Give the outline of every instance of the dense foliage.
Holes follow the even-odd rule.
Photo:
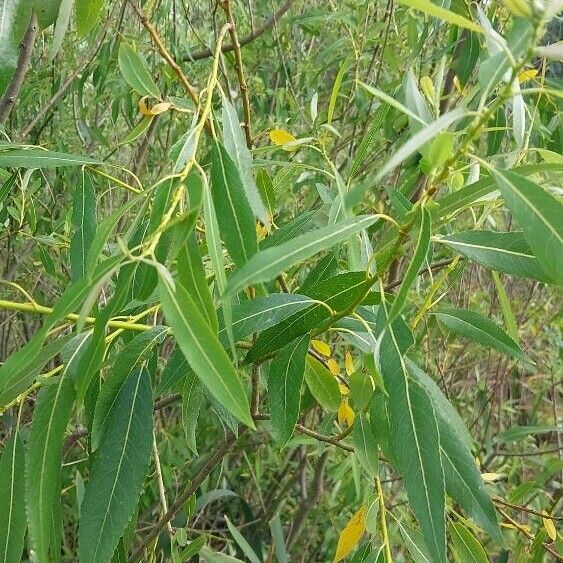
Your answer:
[[[558,285],[563,282],[562,158],[560,0],[465,1],[461,0],[208,0],[0,0],[0,256],[2,260],[0,316],[0,562],[250,561],[461,562],[563,560],[561,521],[563,470],[560,417]]]

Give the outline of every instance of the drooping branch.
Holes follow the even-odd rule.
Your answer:
[[[256,27],[252,32],[244,37],[239,39],[239,46],[243,47],[252,42],[271,28],[291,7],[295,0],[286,0],[282,6],[269,18],[263,22],[260,26]],[[183,58],[184,61],[194,61],[204,59],[213,56],[213,52],[210,48],[205,48],[186,55]],[[234,43],[232,43],[223,45],[221,49],[223,53],[233,51],[236,47]]]
[[[13,108],[18,97],[26,75],[29,69],[31,57],[38,27],[36,15],[32,13],[29,24],[26,31],[21,44],[16,70],[9,84],[3,97],[0,101],[0,124],[4,123],[9,116]]]

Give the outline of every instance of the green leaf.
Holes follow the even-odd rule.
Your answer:
[[[0,92],[4,92],[7,82],[17,65],[19,46],[29,22],[31,14],[31,0],[0,0],[0,44],[2,47],[0,50]]]
[[[197,422],[204,397],[201,383],[193,371],[190,371],[186,376],[182,390],[182,421],[188,446],[193,453],[197,455],[196,432]]]
[[[121,41],[118,54],[118,62],[120,70],[125,80],[133,90],[143,96],[150,96],[154,98],[160,98],[161,94],[157,86],[142,60],[127,43]]]
[[[430,243],[430,234],[431,220],[428,212],[424,207],[420,207],[417,239],[414,248],[414,252],[404,276],[403,280],[394,300],[389,313],[389,322],[393,322],[400,314],[406,301],[408,293],[426,259]]]
[[[0,536],[0,563],[21,563],[24,544],[24,539],[27,525],[25,513],[24,492],[25,483],[24,478],[24,448],[17,429],[4,445],[0,459],[0,528],[2,532]]]
[[[448,245],[464,256],[491,269],[521,277],[534,279],[545,282],[551,281],[549,276],[544,272],[535,256],[531,251],[525,237],[522,232],[505,232],[507,233],[479,230],[481,231],[468,231],[454,234],[438,239],[438,242]]]
[[[511,306],[509,297],[498,273],[493,271],[492,276],[496,290],[508,335],[518,344],[519,344],[518,330],[515,316]]]
[[[441,457],[438,425],[433,405],[420,385],[409,377],[406,365],[394,332],[393,325],[389,325],[384,334],[379,353],[380,368],[389,397],[388,404],[390,427],[394,430],[391,446],[396,467],[403,477],[410,505],[420,525],[427,548],[434,561],[442,563],[446,562],[445,497],[444,474]]]
[[[494,172],[496,181],[506,203],[519,225],[524,229],[524,233],[543,270],[554,280],[559,284],[563,284],[563,260],[556,258],[563,256],[563,203],[537,184],[514,172],[498,170]]]
[[[481,26],[471,20],[452,11],[446,9],[428,0],[399,0],[400,3],[404,5],[421,11],[429,16],[435,17],[449,24],[468,29],[471,31],[482,34],[483,30]]]
[[[242,267],[257,252],[256,229],[254,215],[248,201],[241,179],[239,171],[223,145],[216,143],[212,152],[211,179],[213,201],[222,237],[231,257],[237,266]]]
[[[554,425],[550,426],[531,425],[529,426],[514,426],[500,433],[496,438],[497,441],[505,443],[510,442],[519,441],[533,435],[538,435],[561,431],[559,427]]]
[[[227,524],[229,531],[240,548],[251,563],[261,563],[261,559],[257,555],[248,542],[225,514],[224,516],[225,520]]]
[[[71,13],[74,5],[74,0],[61,0],[58,14],[54,30],[52,44],[51,42],[50,57],[51,61],[55,58],[61,47],[70,22]]]
[[[338,382],[334,375],[317,360],[309,356],[306,358],[305,371],[305,380],[310,391],[313,396],[324,409],[330,412],[337,412],[341,401],[341,394]]]
[[[425,546],[421,533],[413,528],[400,521],[397,521],[401,534],[409,553],[413,559],[415,563],[432,563]]]
[[[378,449],[378,444],[369,422],[364,414],[360,413],[356,415],[353,426],[352,439],[356,454],[362,466],[367,472],[370,477],[374,477],[378,475],[379,470]]]
[[[164,314],[173,331],[177,342],[191,367],[202,382],[216,399],[223,406],[239,420],[250,427],[254,427],[246,394],[239,376],[232,364],[227,354],[186,290],[179,283],[174,290],[169,281],[160,275],[159,280],[159,292]]]
[[[86,259],[88,250],[96,230],[96,203],[94,187],[90,174],[83,168],[80,172],[79,180],[74,194],[72,220],[74,231],[71,239],[70,250],[70,256],[72,280],[75,281],[84,276],[86,272]]]
[[[262,199],[255,180],[252,173],[252,156],[246,144],[245,137],[242,131],[236,109],[224,95],[222,98],[222,116],[224,147],[239,171],[246,197],[254,214],[263,224],[268,226],[270,222]]]
[[[191,370],[181,350],[176,346],[162,371],[160,380],[155,392],[156,396],[161,395],[171,390],[174,390],[189,374]]]
[[[104,8],[105,0],[76,0],[76,22],[78,35],[81,37],[85,36],[98,22]]]
[[[28,148],[30,149],[0,151],[0,168],[6,168],[11,167],[31,169],[40,168],[53,168],[86,164],[102,164],[102,162],[83,156],[44,150],[37,148]]]
[[[348,308],[358,302],[374,282],[365,276],[365,272],[347,272],[321,281],[315,286],[307,291],[310,297],[318,301],[309,307],[295,313],[281,322],[262,332],[245,358],[245,363],[253,362],[278,349],[313,329],[322,330],[322,323],[329,320],[331,311],[340,314]]]
[[[321,251],[332,247],[372,224],[377,218],[372,216],[357,216],[329,226],[324,227],[296,237],[277,246],[262,250],[252,257],[248,263],[231,277],[225,291],[225,296],[233,296],[246,287],[271,280],[287,268]]]
[[[440,444],[441,456],[444,467],[445,484],[448,495],[468,513],[475,522],[479,525],[498,543],[502,545],[503,541],[496,517],[496,511],[487,492],[479,471],[470,450],[471,441],[464,423],[457,412],[433,380],[415,364],[407,359],[406,361],[410,375],[424,390],[435,410],[440,434]]]
[[[120,538],[125,530],[137,504],[149,464],[153,434],[152,410],[153,408],[150,375],[147,369],[143,367],[131,373],[119,393],[107,421],[107,431],[100,442],[100,446],[94,459],[81,510],[81,518],[78,537],[80,560],[95,563],[107,563],[111,558]]]
[[[268,376],[268,398],[270,410],[272,430],[279,444],[284,447],[292,435],[299,416],[302,384],[304,379],[305,363],[310,339],[308,334],[300,337],[282,348],[271,363]]]
[[[34,409],[33,418],[28,443],[28,452],[26,462],[26,503],[31,543],[39,563],[47,563],[56,559],[57,547],[51,544],[53,536],[59,539],[60,531],[57,522],[53,522],[52,516],[55,505],[60,506],[60,493],[61,469],[64,435],[70,416],[75,397],[75,392],[71,382],[63,373],[56,383],[45,386],[40,392]],[[56,550],[50,553],[50,549]]]
[[[457,334],[470,339],[476,342],[495,349],[520,361],[527,362],[531,362],[520,348],[500,327],[490,320],[475,312],[463,309],[441,309],[433,314]]]
[[[168,327],[156,326],[134,337],[115,358],[110,371],[101,388],[96,403],[91,431],[91,451],[96,451],[101,443],[101,439],[105,432],[106,425],[118,399],[121,389],[127,384],[128,378],[131,373],[146,363],[154,347],[162,342],[169,331]]]
[[[51,25],[56,21],[59,11],[61,0],[32,0],[34,10],[36,13],[39,26],[40,29],[45,29]]]
[[[198,307],[199,311],[203,313],[210,327],[216,332],[218,331],[218,323],[214,303],[207,282],[201,256],[196,237],[192,234],[179,252],[177,263],[178,273],[178,280],[184,287],[190,295]]]
[[[315,300],[303,295],[287,293],[281,293],[257,298],[232,306],[232,330],[235,341],[240,340],[254,333],[276,325],[293,314],[315,304]],[[222,326],[219,331],[219,339],[225,347],[229,345],[226,328]]]
[[[460,563],[488,563],[489,560],[483,547],[474,535],[461,523],[450,523],[449,528],[455,562]]]

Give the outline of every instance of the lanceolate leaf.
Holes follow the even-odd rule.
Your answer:
[[[169,281],[160,276],[159,283],[159,291],[163,309],[165,316],[173,331],[177,342],[191,367],[203,383],[220,403],[239,420],[250,427],[254,427],[250,413],[247,397],[239,376],[228,356],[188,293],[181,285],[177,284],[175,289],[171,286]]]
[[[272,429],[278,442],[284,446],[291,437],[299,415],[301,391],[304,375],[306,357],[310,340],[307,334],[283,347],[271,363],[268,378],[268,397],[270,409]]]
[[[387,329],[380,347],[380,368],[389,397],[388,405],[390,422],[393,433],[402,439],[392,439],[391,444],[397,468],[404,478],[406,489],[411,507],[420,525],[428,550],[434,561],[442,563],[446,562],[445,500],[444,473],[442,463],[437,420],[433,406],[423,389],[409,377],[406,365],[395,336],[392,324]]]
[[[76,0],[76,13],[77,31],[80,36],[84,36],[95,26],[99,19],[104,6],[105,0]]]
[[[204,397],[201,383],[193,371],[186,376],[182,390],[182,420],[188,446],[193,453],[197,455],[196,434],[196,427],[199,413]]]
[[[123,41],[119,47],[118,57],[119,67],[124,78],[129,85],[138,93],[143,96],[151,96],[155,98],[160,98],[160,93],[158,87],[149,73],[139,55],[128,45]]]
[[[120,390],[107,421],[107,429],[94,460],[81,509],[81,518],[79,530],[79,560],[94,563],[108,563],[135,509],[149,464],[153,432],[152,413],[152,396],[149,372],[145,367],[130,373],[125,384]]]
[[[330,412],[337,412],[341,401],[341,396],[339,386],[337,380],[333,374],[317,360],[309,356],[306,358],[305,371],[305,379],[310,391],[313,396],[323,408]]]
[[[259,331],[264,330],[279,323],[294,313],[302,310],[315,303],[314,299],[303,295],[286,293],[280,293],[262,297],[258,297],[249,301],[243,302],[232,307],[232,328],[235,341],[239,340]],[[221,327],[219,331],[219,339],[225,347],[229,345],[226,327]]]
[[[95,234],[96,228],[96,217],[95,208],[96,204],[94,187],[90,174],[83,168],[80,173],[74,197],[72,222],[74,228],[74,232],[71,238],[70,252],[72,279],[77,280],[86,274],[86,257],[91,242]]]
[[[478,343],[491,347],[516,359],[522,361],[529,362],[529,360],[517,344],[497,325],[488,319],[475,312],[462,309],[444,309],[434,313],[440,320],[455,332]]]
[[[246,142],[240,124],[236,109],[226,97],[222,97],[222,117],[224,142],[225,148],[240,172],[240,176],[243,184],[246,196],[255,216],[265,225],[269,225],[269,220],[268,215],[252,173],[252,157],[246,145]]]
[[[286,242],[259,252],[242,268],[231,277],[224,295],[232,296],[248,286],[273,279],[285,269],[321,251],[329,248],[368,227],[377,219],[372,216],[358,216],[327,227],[324,227],[296,237]]]
[[[352,436],[355,452],[361,464],[367,472],[370,477],[376,477],[378,474],[379,461],[378,463],[378,444],[371,428],[370,423],[364,414],[360,413],[355,417]]]
[[[218,323],[214,303],[207,283],[202,261],[198,246],[196,237],[192,234],[180,251],[178,258],[178,281],[183,285],[207,320],[209,325],[214,331],[218,331]]]
[[[550,278],[543,270],[530,248],[522,232],[511,232],[503,233],[488,231],[467,231],[438,239],[438,242],[445,244],[474,261],[494,270],[522,277],[532,278],[540,281],[549,282]]]
[[[71,381],[63,374],[59,380],[41,390],[35,407],[28,445],[28,454],[26,462],[26,503],[31,542],[39,563],[48,563],[56,558],[49,549],[56,549],[52,544],[52,537],[60,537],[59,522],[53,522],[52,515],[54,506],[60,503],[60,478],[64,433],[69,420],[75,394]]]
[[[418,233],[414,249],[414,253],[410,261],[402,282],[391,307],[389,314],[389,322],[393,322],[401,312],[407,297],[408,292],[419,272],[427,256],[430,242],[430,232],[431,220],[428,211],[422,206],[420,212],[418,226]]]
[[[0,459],[0,531],[0,563],[20,563],[24,544],[24,538],[27,527],[25,513],[24,492],[24,448],[18,431],[15,431],[10,438],[4,445]]]
[[[212,194],[217,218],[223,239],[233,261],[240,267],[247,263],[252,256],[257,252],[256,229],[254,215],[248,201],[241,179],[239,170],[225,149],[221,144],[216,143],[213,149],[211,174]]]
[[[563,204],[555,197],[535,183],[522,176],[510,171],[496,171],[495,176],[497,183],[505,201],[520,226],[524,229],[524,233],[543,270],[549,274],[551,278],[559,284],[563,284],[563,238]]]
[[[432,379],[412,362],[407,359],[407,364],[410,375],[424,390],[435,410],[440,434],[440,446],[447,494],[457,503],[497,542],[502,544],[502,539],[493,504],[485,489],[482,479],[470,450],[471,442],[464,424],[457,412]]]
[[[123,386],[127,383],[128,377],[132,371],[140,367],[148,360],[149,355],[157,344],[161,343],[168,332],[168,327],[156,326],[151,329],[133,338],[118,355],[117,354],[107,377],[104,382],[97,400],[91,431],[91,447],[94,452],[97,448],[104,433],[106,424],[113,410]]]
[[[43,150],[38,148],[30,148],[18,150],[0,151],[0,168],[6,168],[10,167],[31,169],[34,168],[54,168],[68,166],[75,166],[85,164],[100,164],[102,163],[88,157],[56,152]]]
[[[452,542],[455,561],[459,563],[488,563],[489,560],[483,547],[474,535],[461,523],[451,523],[449,526],[450,535]]]

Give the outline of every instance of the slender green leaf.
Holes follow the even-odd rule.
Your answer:
[[[301,397],[301,390],[304,378],[305,364],[309,343],[309,335],[303,335],[281,349],[270,365],[268,380],[268,398],[270,410],[272,430],[279,444],[284,446],[291,437],[299,416]]]
[[[400,314],[406,301],[408,293],[426,259],[430,243],[430,234],[431,220],[428,212],[424,207],[420,207],[417,239],[414,248],[414,252],[392,305],[389,314],[389,322],[393,322]]]
[[[213,199],[220,230],[226,246],[233,261],[240,267],[247,263],[257,251],[256,230],[254,215],[244,190],[239,171],[223,145],[216,143],[213,149],[212,158],[211,178]]]
[[[100,447],[94,459],[89,481],[86,488],[81,510],[82,514],[79,530],[79,560],[94,563],[108,563],[135,509],[149,464],[153,433],[152,412],[152,396],[149,371],[144,367],[131,373],[119,393],[107,421],[107,431],[100,442]]]
[[[261,559],[257,555],[248,542],[226,515],[224,517],[228,527],[229,531],[240,548],[251,563],[261,563]]]
[[[471,20],[452,11],[446,9],[428,0],[399,0],[401,4],[421,11],[427,15],[440,19],[449,24],[468,29],[471,31],[482,34],[483,30],[481,26]]]
[[[522,232],[509,232],[503,233],[488,231],[468,231],[439,238],[438,242],[448,245],[463,255],[491,269],[521,277],[534,279],[545,282],[549,282],[550,278],[543,270],[530,248]]]
[[[341,401],[341,395],[338,382],[334,375],[317,360],[309,356],[306,361],[304,374],[307,385],[313,396],[322,407],[330,412],[337,412]]]
[[[57,549],[52,543],[52,536],[59,537],[61,532],[52,518],[54,504],[60,505],[60,491],[62,452],[64,435],[70,416],[75,397],[75,392],[71,382],[63,373],[59,380],[41,389],[34,411],[32,424],[28,442],[28,453],[26,461],[26,505],[31,541],[38,563],[48,563],[54,559],[57,552],[50,552],[50,549]]]
[[[0,151],[0,168],[14,167],[30,169],[41,168],[54,168],[68,166],[75,166],[85,164],[101,164],[101,162],[88,157],[63,153],[44,150],[37,148],[31,148],[27,149]]]
[[[70,250],[70,255],[72,278],[74,282],[85,275],[86,271],[86,258],[90,243],[95,235],[96,227],[96,203],[94,187],[90,174],[83,168],[80,172],[79,179],[74,196],[72,220],[74,231],[71,241]]]
[[[474,535],[463,524],[459,523],[450,523],[449,528],[455,562],[459,563],[488,563],[489,560],[483,547]]]
[[[248,399],[239,376],[225,351],[186,290],[179,284],[174,290],[169,281],[161,276],[159,280],[159,292],[165,317],[172,328],[177,342],[191,367],[218,402],[239,420],[250,427],[254,426],[249,408]]]
[[[563,256],[563,203],[537,184],[514,172],[498,170],[494,172],[496,181],[505,201],[520,226],[524,229],[524,233],[543,270],[554,280],[559,284],[563,284],[563,260],[556,258]]]
[[[186,377],[182,389],[182,421],[188,446],[193,453],[197,455],[196,432],[197,421],[204,397],[201,383],[194,372],[189,372]]]
[[[261,251],[251,258],[249,262],[232,276],[229,281],[224,296],[232,296],[248,286],[273,279],[285,269],[323,250],[327,249],[359,232],[373,223],[377,219],[372,216],[358,216],[327,227],[298,236],[285,243]]]
[[[96,402],[91,431],[91,447],[93,451],[98,449],[101,439],[105,432],[107,422],[112,413],[123,386],[127,384],[128,378],[132,371],[140,367],[146,363],[155,346],[161,343],[168,332],[168,328],[163,326],[156,326],[134,337],[115,358],[108,376],[103,384]]]
[[[61,0],[57,19],[55,25],[53,37],[51,45],[50,55],[51,61],[55,58],[61,47],[70,22],[71,13],[74,5],[74,0]]]
[[[76,0],[76,15],[77,31],[79,36],[84,36],[96,25],[99,20],[103,10],[105,2],[105,0]]]
[[[432,379],[412,362],[407,359],[407,364],[410,375],[423,388],[435,410],[439,425],[441,458],[444,466],[445,483],[447,494],[466,511],[476,523],[480,525],[496,542],[502,545],[503,541],[496,516],[496,511],[486,490],[479,471],[470,450],[471,438],[468,445],[468,433],[463,422],[457,412]]]
[[[119,67],[124,79],[135,91],[143,96],[150,96],[156,98],[160,98],[160,93],[158,87],[146,67],[144,63],[137,53],[125,42],[121,42],[119,47],[118,58]]]
[[[360,413],[355,417],[352,435],[353,444],[360,463],[367,472],[369,476],[375,478],[378,474],[379,469],[378,450],[378,446],[376,438],[371,428],[369,421],[364,414]]]
[[[18,431],[15,431],[10,438],[4,445],[0,459],[0,531],[0,562],[5,563],[20,563],[24,545],[24,539],[27,525],[25,513],[24,492],[25,483],[24,478],[24,448]]]
[[[486,346],[493,348],[520,361],[527,362],[531,362],[521,349],[500,327],[490,320],[475,312],[463,309],[442,309],[433,314],[456,333]]]
[[[234,106],[227,98],[223,96],[222,101],[222,116],[224,147],[239,170],[246,197],[255,216],[258,219],[266,226],[270,223],[267,212],[252,173],[252,157],[246,143],[240,124],[237,112]]]
[[[379,353],[380,368],[389,397],[388,405],[390,426],[395,434],[402,439],[392,440],[391,445],[397,468],[404,478],[406,489],[411,507],[420,525],[428,551],[434,561],[446,563],[445,497],[444,474],[441,457],[438,424],[433,405],[420,385],[409,377],[405,362],[394,332],[393,325],[389,325],[384,334]]]
[[[206,277],[196,237],[192,234],[180,251],[177,262],[178,272],[178,281],[183,285],[207,320],[208,323],[215,333],[218,329],[218,323],[214,303],[206,279]]]

